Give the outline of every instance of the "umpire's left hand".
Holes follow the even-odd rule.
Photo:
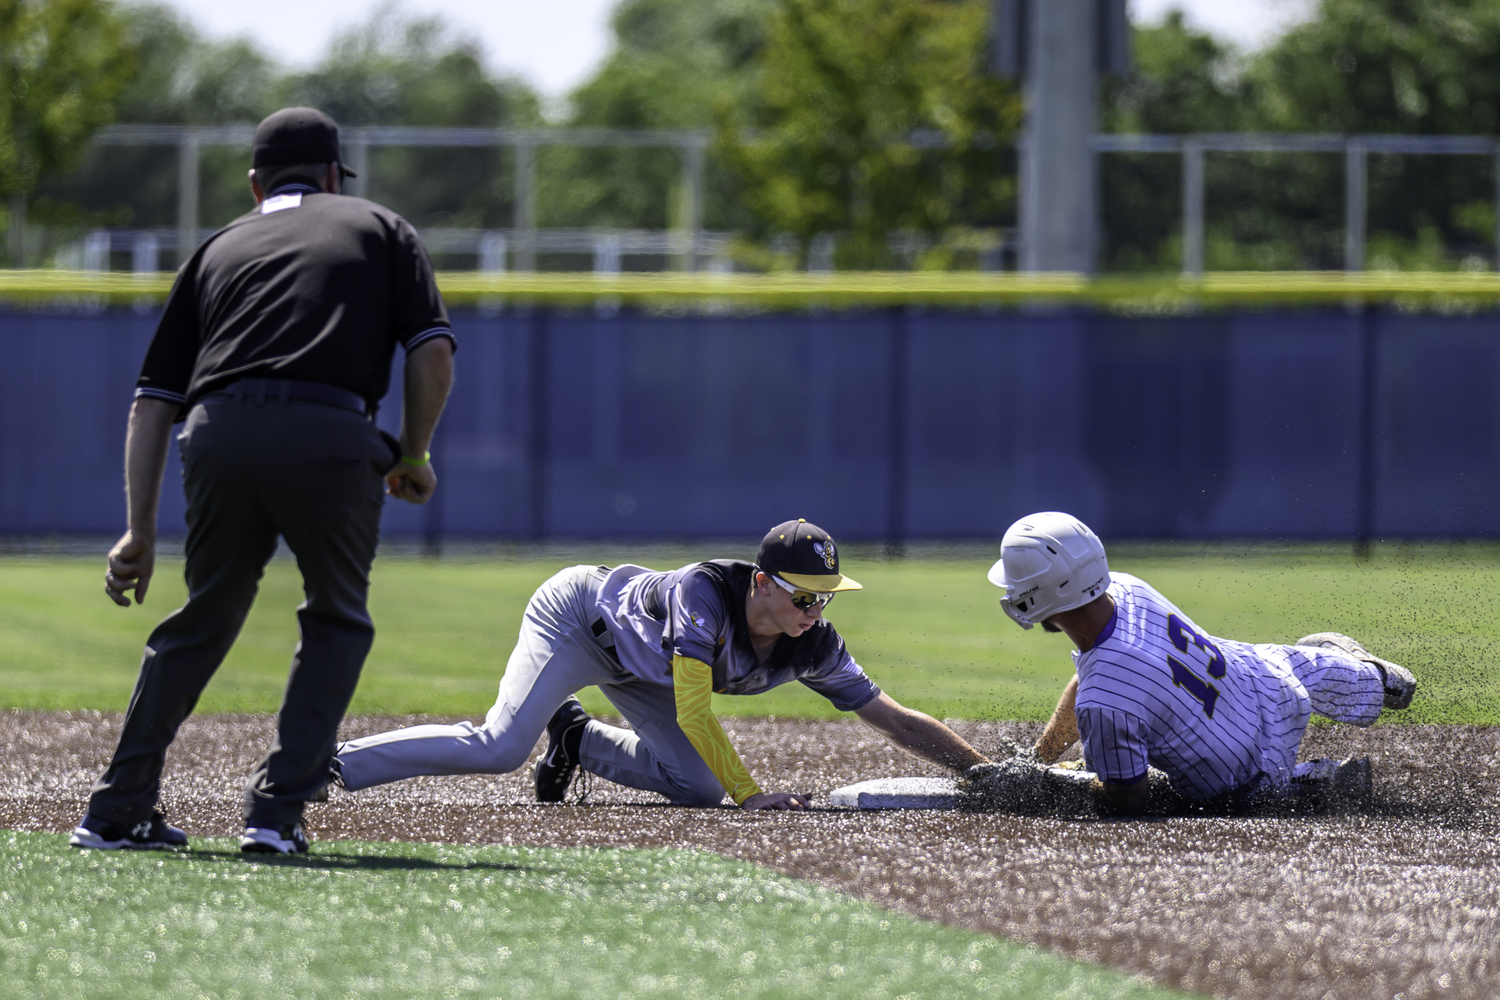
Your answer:
[[[422,465],[415,466],[403,461],[385,477],[388,493],[392,496],[416,505],[423,505],[430,499],[437,484],[437,479],[430,460]]]
[[[107,558],[108,570],[105,579],[105,592],[118,606],[127,607],[132,603],[126,592],[134,590],[136,604],[143,603],[154,568],[154,539],[149,539],[128,530],[110,551]]]

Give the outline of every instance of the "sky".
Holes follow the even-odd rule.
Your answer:
[[[461,31],[478,37],[494,69],[524,78],[554,103],[589,77],[606,56],[610,42],[608,19],[616,0],[403,0],[403,8],[412,13],[441,15]],[[257,0],[244,4],[221,0],[168,0],[210,37],[246,36],[256,41],[262,49],[289,66],[305,67],[313,64],[339,29],[366,20],[385,0],[346,0],[340,3],[312,3],[307,0]],[[1190,23],[1246,48],[1259,47],[1306,14],[1314,0],[1130,0],[1136,19],[1147,22],[1159,21],[1172,6],[1183,9]]]

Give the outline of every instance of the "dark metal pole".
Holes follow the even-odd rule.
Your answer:
[[[1183,217],[1182,256],[1182,271],[1194,277],[1201,277],[1204,271],[1204,230],[1205,226],[1204,153],[1201,141],[1195,138],[1188,138],[1182,145],[1182,212]]]
[[[1500,272],[1500,143],[1497,143],[1494,158],[1494,172],[1495,194],[1494,200],[1495,220],[1494,224],[1495,256],[1494,267]]]
[[[1364,271],[1364,264],[1367,234],[1367,187],[1368,181],[1367,152],[1364,140],[1359,137],[1353,137],[1346,141],[1345,152],[1346,186],[1345,227],[1345,271]]]
[[[538,541],[544,539],[547,533],[548,481],[548,434],[547,349],[549,313],[545,306],[533,305],[530,316],[529,375],[529,393],[531,433],[530,461],[531,471],[531,536]]]
[[[906,307],[898,306],[889,311],[890,327],[888,389],[889,420],[888,431],[887,527],[886,554],[897,558],[903,554],[906,532],[907,454],[906,447],[908,378],[908,313]]]
[[[1377,461],[1375,423],[1377,418],[1376,407],[1378,388],[1378,309],[1367,303],[1360,312],[1360,360],[1361,372],[1359,414],[1359,461],[1356,498],[1356,536],[1354,552],[1356,559],[1365,560],[1370,557],[1373,537]]]

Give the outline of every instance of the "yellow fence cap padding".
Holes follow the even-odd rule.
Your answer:
[[[1191,307],[1298,307],[1396,303],[1412,307],[1490,306],[1500,301],[1500,275],[1481,272],[1215,272],[1200,276],[1106,276],[1093,278],[1069,273],[961,272],[841,272],[822,274],[625,273],[621,274],[439,272],[438,284],[450,307],[509,303],[586,306],[602,300],[622,305],[657,307],[722,305],[758,309],[857,309],[914,305],[957,308],[1034,303],[1085,306],[1134,312],[1168,312]],[[17,305],[79,302],[121,305],[163,301],[175,275],[47,270],[0,271],[0,302]]]

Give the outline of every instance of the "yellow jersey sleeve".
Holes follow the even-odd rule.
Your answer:
[[[748,772],[711,709],[712,669],[709,664],[694,658],[677,655],[672,660],[674,693],[678,723],[686,736],[737,805],[761,791]]]

